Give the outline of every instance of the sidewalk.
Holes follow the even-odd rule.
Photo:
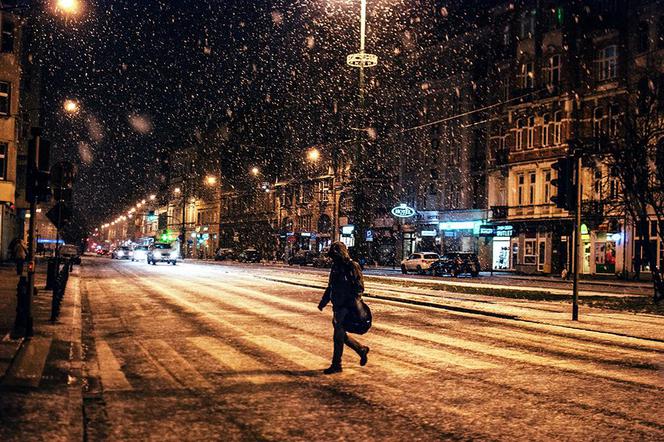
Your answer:
[[[83,429],[82,408],[82,379],[80,374],[81,358],[81,307],[78,274],[78,269],[70,275],[59,318],[54,324],[50,322],[52,292],[43,290],[45,283],[45,265],[38,265],[35,284],[39,291],[33,302],[34,337],[10,341],[9,336],[15,318],[16,286],[18,279],[13,268],[0,265],[0,333],[2,337],[0,344],[0,432],[3,440],[82,440]]]

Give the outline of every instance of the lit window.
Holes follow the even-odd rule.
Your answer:
[[[519,70],[517,81],[519,88],[524,89],[532,89],[534,86],[535,75],[534,74],[534,62],[525,62],[520,65]]]
[[[516,121],[515,144],[515,149],[517,150],[521,150],[524,146],[524,128],[525,124],[523,119],[519,119]]]
[[[597,75],[597,79],[600,81],[610,80],[616,78],[617,74],[617,67],[618,55],[617,46],[613,45],[602,49],[598,52],[598,57],[595,63]]]
[[[524,245],[524,264],[528,265],[532,265],[536,264],[537,260],[536,253],[536,239],[526,239]]]
[[[561,55],[554,55],[548,59],[544,67],[544,74],[545,80],[547,85],[551,86],[555,86],[560,83],[561,73]]]
[[[517,177],[517,206],[522,206],[524,203],[525,180],[525,175],[523,174],[518,174]]]
[[[544,114],[542,118],[541,137],[541,146],[548,146],[550,143],[550,133],[551,119],[549,114]]]
[[[543,204],[549,204],[551,196],[551,170],[542,170],[543,182]]]

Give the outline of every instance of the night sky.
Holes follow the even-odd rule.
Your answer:
[[[80,17],[66,21],[48,14],[40,18],[44,35],[40,41],[45,79],[43,116],[46,136],[55,143],[55,160],[66,158],[79,164],[80,175],[76,188],[76,206],[94,226],[115,216],[156,189],[163,178],[161,165],[172,153],[203,140],[205,132],[227,125],[231,131],[231,145],[210,146],[211,152],[228,160],[239,172],[251,161],[277,167],[286,155],[322,141],[347,137],[337,115],[356,104],[357,72],[345,65],[345,55],[357,50],[359,31],[359,1],[349,0],[222,0],[137,1],[117,0],[82,0],[86,7]],[[418,18],[448,16],[448,11],[432,0],[426,8],[411,0],[394,1],[370,0],[367,48],[379,55],[382,64],[371,72],[369,92],[388,87],[416,38],[406,30]],[[64,98],[75,98],[81,103],[81,112],[74,117],[65,115],[61,108]],[[424,42],[424,35],[418,35],[418,43]]]

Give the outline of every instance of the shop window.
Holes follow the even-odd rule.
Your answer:
[[[650,34],[649,36],[650,28],[648,22],[643,21],[638,24],[637,39],[637,52],[641,53],[649,51],[650,47]]]
[[[602,81],[613,80],[617,75],[617,67],[618,53],[617,46],[613,45],[601,49],[598,53],[598,57],[595,61],[596,75],[597,80]]]
[[[514,270],[518,264],[519,266],[519,249],[518,240],[516,239],[512,240],[511,253],[511,261],[512,267]]]
[[[8,162],[8,143],[0,143],[0,181],[7,180]]]
[[[524,265],[534,265],[537,263],[536,246],[536,239],[526,239],[524,245]]]

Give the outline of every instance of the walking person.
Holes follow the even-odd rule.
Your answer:
[[[344,345],[349,345],[360,357],[360,366],[366,366],[369,347],[363,346],[356,340],[348,335],[344,327],[344,320],[356,306],[356,300],[364,291],[363,276],[359,265],[351,259],[345,244],[339,241],[331,244],[328,255],[333,260],[328,286],[319,303],[318,309],[322,311],[328,303],[332,301],[333,315],[333,354],[331,366],[324,370],[324,374],[334,374],[342,371],[342,358]]]
[[[24,240],[20,238],[16,238],[13,242],[12,252],[13,258],[15,262],[16,268],[16,274],[20,277],[23,273],[24,264],[27,258],[27,248]]]

